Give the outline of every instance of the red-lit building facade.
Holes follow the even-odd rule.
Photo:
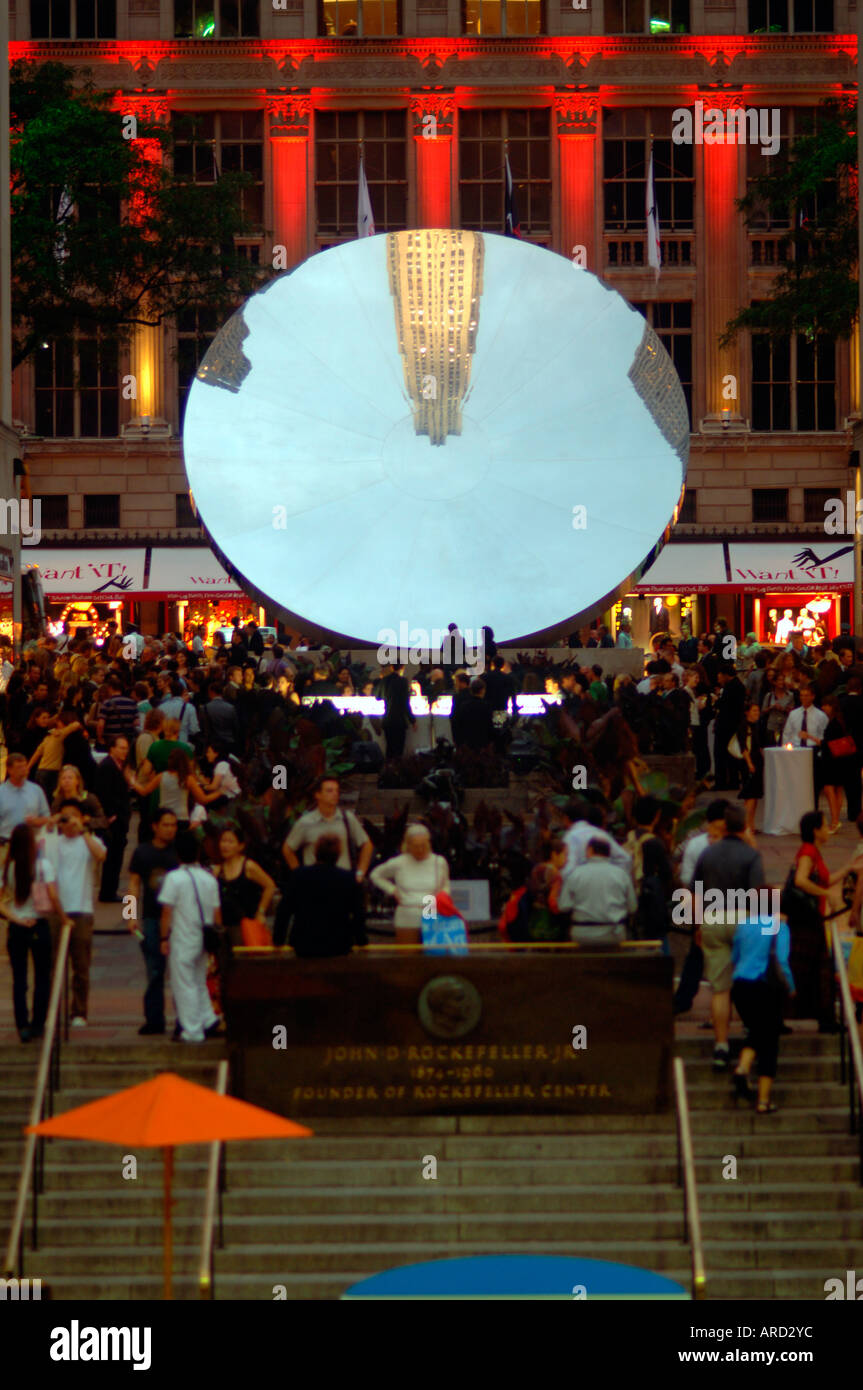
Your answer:
[[[90,68],[97,85],[115,92],[118,110],[178,122],[186,112],[202,115],[194,140],[178,140],[176,157],[189,177],[212,179],[214,166],[247,170],[248,256],[283,269],[356,234],[358,153],[362,149],[377,230],[449,225],[503,231],[503,163],[509,154],[524,237],[585,264],[642,309],[671,352],[690,402],[692,433],[688,489],[665,564],[628,600],[636,636],[645,639],[654,594],[670,608],[673,631],[685,616],[699,628],[722,614],[739,630],[766,632],[769,610],[817,601],[834,628],[848,612],[848,561],[821,564],[842,542],[824,533],[824,500],[847,493],[851,417],[859,409],[857,343],[807,343],[803,337],[772,345],[745,337],[721,351],[717,337],[740,306],[768,295],[793,217],[747,229],[734,203],[769,160],[759,145],[725,142],[684,145],[672,142],[672,112],[682,107],[776,111],[780,142],[789,141],[824,97],[856,94],[856,13],[842,0],[502,0],[35,0],[12,0],[12,53]],[[147,549],[149,568],[159,548],[200,539],[187,499],[179,430],[188,383],[218,325],[200,313],[168,327],[141,330],[129,350],[72,343],[39,352],[16,373],[13,415],[22,427],[34,494],[42,499],[44,544],[57,550],[122,545]],[[646,265],[644,180],[651,141],[664,257],[660,278]],[[144,588],[137,600],[145,628],[167,617]],[[119,384],[126,373],[137,379],[137,399],[125,400]]]

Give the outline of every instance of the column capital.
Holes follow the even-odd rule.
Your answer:
[[[123,111],[131,111],[140,121],[153,125],[167,125],[170,120],[171,111],[169,99],[165,95],[149,93],[122,93],[117,104]]]
[[[268,130],[270,140],[299,140],[308,138],[311,112],[311,99],[307,95],[281,94],[267,98]]]
[[[754,103],[750,102],[742,92],[733,92],[708,90],[698,93],[697,99],[703,103],[705,116],[709,109],[719,110],[724,114],[733,109],[744,109]]]
[[[559,136],[572,136],[595,137],[597,132],[597,117],[599,105],[599,94],[586,94],[566,93],[555,96],[554,104],[557,121],[557,132]]]
[[[452,137],[453,131],[455,104],[454,95],[445,93],[419,93],[411,96],[409,108],[414,138],[438,139]]]

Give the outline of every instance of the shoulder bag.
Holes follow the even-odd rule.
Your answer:
[[[212,922],[207,922],[192,871],[187,866],[187,871],[191,880],[201,922],[203,937],[203,949],[210,954],[216,954],[219,949],[223,935],[223,929],[218,927]]]
[[[827,745],[828,749],[832,756],[837,757],[851,756],[857,752],[857,747],[855,741],[851,736],[846,734],[838,738],[830,740]]]

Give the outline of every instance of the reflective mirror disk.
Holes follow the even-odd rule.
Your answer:
[[[522,639],[613,601],[638,573],[667,526],[680,499],[690,442],[686,401],[672,361],[644,318],[594,276],[551,252],[514,239],[465,231],[423,229],[364,238],[316,255],[250,298],[220,331],[201,364],[189,395],[184,426],[184,460],[199,515],[215,546],[244,587],[299,622],[374,645],[385,630],[492,626],[499,641]]]

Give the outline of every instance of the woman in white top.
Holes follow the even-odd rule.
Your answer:
[[[375,867],[371,872],[371,880],[377,888],[395,899],[397,905],[394,920],[396,944],[418,944],[421,940],[421,927],[424,899],[435,896],[438,892],[450,892],[449,866],[443,857],[432,853],[430,831],[423,825],[412,825],[406,830],[401,854]]]
[[[179,830],[188,829],[190,818],[190,799],[202,806],[216,800],[218,793],[205,793],[193,771],[191,762],[182,749],[177,748],[170,753],[165,772],[155,774],[145,783],[132,778],[131,786],[139,795],[146,796],[159,787],[159,810],[170,809],[177,815]]]
[[[219,810],[240,794],[240,787],[227,756],[224,746],[219,743],[209,742],[205,750],[207,762],[213,766],[212,778],[204,783],[204,789],[209,793],[214,793],[214,799],[220,802]]]

